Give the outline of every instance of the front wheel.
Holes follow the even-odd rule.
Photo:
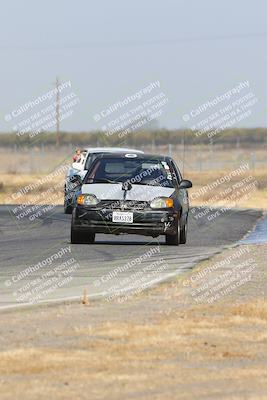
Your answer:
[[[185,225],[181,228],[180,233],[180,242],[181,244],[185,244],[187,240],[187,234],[188,226],[187,219]]]
[[[95,233],[92,233],[77,229],[74,224],[75,216],[75,209],[72,214],[71,229],[71,243],[74,244],[83,244],[83,243],[87,244],[91,244],[95,242]]]
[[[77,230],[72,227],[71,228],[71,243],[74,244],[91,244],[95,242],[95,234]]]
[[[177,224],[176,235],[166,235],[165,237],[165,241],[167,245],[174,245],[178,246],[180,243],[180,222],[178,219]]]

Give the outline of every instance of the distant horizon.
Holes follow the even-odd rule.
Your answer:
[[[137,131],[130,133],[132,134],[140,132],[148,132],[150,133],[154,131],[159,131],[163,130],[166,131],[188,131],[195,132],[189,128],[185,127],[173,128],[160,127],[156,127],[158,128],[145,129]],[[69,134],[73,134],[92,133],[100,133],[104,134],[104,132],[99,129],[100,130],[94,129],[96,130],[60,130],[60,134],[68,133]],[[233,130],[253,130],[257,129],[261,130],[267,130],[267,126],[241,126],[237,127],[232,127],[220,132],[223,133],[224,131]],[[8,134],[16,136],[16,133],[11,131],[8,132],[0,131],[0,135],[3,134]],[[39,135],[46,134],[55,134],[58,132],[54,131],[45,131],[47,132],[43,132]]]

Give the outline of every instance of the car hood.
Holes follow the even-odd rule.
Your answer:
[[[132,189],[127,191],[126,200],[147,201],[151,201],[155,198],[160,197],[170,197],[175,190],[174,188],[169,188],[158,186],[154,186],[133,184]],[[82,194],[93,194],[100,200],[122,200],[124,195],[124,190],[122,190],[122,183],[111,184],[107,184],[97,183],[95,184],[84,184],[82,187]]]

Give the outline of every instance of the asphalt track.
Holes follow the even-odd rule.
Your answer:
[[[139,290],[170,278],[194,267],[199,260],[205,259],[240,241],[255,225],[257,221],[262,215],[261,211],[251,210],[234,210],[206,212],[206,210],[196,208],[191,211],[189,222],[188,243],[177,247],[165,245],[163,235],[155,239],[148,237],[133,235],[96,235],[96,243],[92,245],[70,245],[70,215],[64,215],[62,207],[57,206],[37,217],[32,221],[26,216],[19,219],[14,211],[14,206],[0,206],[0,288],[1,292],[0,301],[0,309],[23,306],[30,303],[50,302],[81,297],[85,288],[88,295],[92,297],[105,296],[107,301],[117,298],[116,293],[126,296]],[[29,265],[33,268],[29,272]]]

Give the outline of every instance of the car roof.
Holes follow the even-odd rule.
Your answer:
[[[137,157],[129,157],[129,159],[135,159],[133,158],[142,159],[153,159],[166,161],[167,160],[171,160],[171,157],[162,155],[152,154],[141,153],[137,153]],[[120,152],[120,154],[116,154],[112,153],[108,154],[101,154],[96,158],[115,158],[119,156],[124,156],[127,154],[135,154],[135,152],[131,151],[133,152],[124,151],[126,152]]]
[[[111,152],[118,153],[134,153],[143,154],[144,152],[140,150],[127,148],[113,147],[90,147],[86,148],[83,148],[83,151],[86,151],[90,153],[99,153],[108,152],[113,153]]]

